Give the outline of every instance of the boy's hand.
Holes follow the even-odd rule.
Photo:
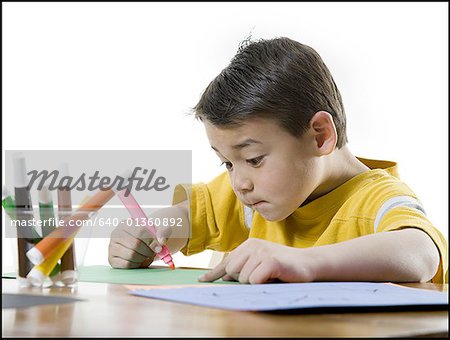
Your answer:
[[[147,267],[154,261],[155,255],[161,251],[162,245],[166,245],[172,254],[176,253],[186,245],[188,239],[182,235],[188,235],[190,229],[188,201],[183,201],[173,206],[160,209],[151,214],[150,219],[162,219],[169,218],[177,221],[181,219],[181,229],[175,230],[175,228],[180,228],[177,222],[177,226],[160,226],[156,227],[157,233],[156,238],[142,225],[136,225],[128,226],[128,221],[122,221],[116,229],[112,232],[109,247],[109,252],[108,259],[111,266],[115,268],[143,268]],[[137,220],[133,219],[134,223]]]
[[[280,280],[286,282],[311,282],[314,278],[312,265],[313,261],[302,254],[303,249],[290,247],[259,239],[253,238],[249,238],[233,251],[217,266],[207,273],[199,277],[199,281],[214,281],[220,278],[224,280],[234,280],[244,283],[256,284]]]
[[[112,232],[109,247],[108,261],[113,268],[141,268],[148,267],[154,260],[156,254],[162,250],[161,246],[165,244],[171,233],[171,228],[157,228],[157,240],[142,226],[129,226],[123,220],[116,229]]]

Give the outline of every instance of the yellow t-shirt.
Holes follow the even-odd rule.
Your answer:
[[[181,251],[187,256],[209,249],[224,252],[232,251],[249,237],[258,238],[294,247],[303,248],[337,243],[373,233],[397,230],[407,227],[419,228],[428,234],[433,240],[440,252],[440,266],[432,281],[436,283],[445,283],[448,265],[448,246],[444,237],[426,217],[418,199],[411,189],[398,178],[397,163],[358,158],[371,169],[349,180],[331,192],[300,207],[284,220],[275,222],[265,220],[259,213],[244,206],[237,198],[231,186],[227,172],[220,175],[207,184],[199,183],[191,186],[185,185],[177,186],[174,196],[174,204],[188,198],[190,203],[191,234],[187,244]]]

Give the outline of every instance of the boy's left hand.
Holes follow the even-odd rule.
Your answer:
[[[220,278],[224,280],[235,280],[241,283],[248,283],[255,284],[269,282],[276,280],[280,280],[284,282],[310,282],[314,280],[312,261],[302,254],[305,249],[289,247],[264,240],[253,238],[249,238],[227,256],[223,261],[210,271],[199,277],[199,281],[214,281]]]

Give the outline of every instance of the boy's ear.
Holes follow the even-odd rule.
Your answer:
[[[327,155],[331,153],[335,149],[337,141],[337,134],[335,125],[331,114],[325,111],[318,111],[312,118],[310,122],[310,128],[315,140],[315,144],[316,150],[320,156]]]

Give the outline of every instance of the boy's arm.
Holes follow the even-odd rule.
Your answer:
[[[307,248],[294,248],[258,239],[249,239],[233,251],[222,263],[200,278],[201,281],[213,281],[219,278],[238,280],[243,283],[263,283],[277,279],[287,282],[336,281],[378,281],[401,282],[422,282],[430,280],[436,272],[440,261],[438,250],[431,238],[423,231],[412,228],[406,228],[401,230],[377,233],[330,245]]]
[[[316,281],[336,280],[343,281],[379,281],[402,282],[425,282],[431,280],[437,271],[440,259],[438,250],[431,238],[423,231],[413,228],[406,228],[401,230],[377,233],[361,237],[344,242],[326,246],[308,249],[311,257],[317,257],[318,263],[315,272]]]

